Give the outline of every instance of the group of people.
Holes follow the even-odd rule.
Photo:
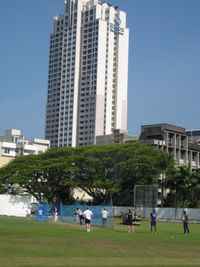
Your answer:
[[[74,216],[75,220],[77,223],[79,222],[81,226],[83,223],[83,221],[85,221],[86,227],[86,231],[89,232],[91,231],[91,221],[93,217],[93,213],[88,207],[83,213],[80,208],[76,208],[74,211]],[[108,212],[106,208],[104,208],[101,213],[102,217],[102,226],[106,226],[108,216]]]
[[[151,234],[154,231],[155,234],[157,230],[157,214],[155,209],[154,208],[150,215],[151,221]],[[183,223],[183,226],[184,234],[190,234],[189,225],[189,217],[186,211],[185,212],[184,210],[182,219]]]
[[[74,211],[74,217],[77,223],[80,223],[81,226],[85,220],[86,227],[86,231],[89,232],[91,231],[91,221],[93,217],[93,213],[88,207],[83,213],[80,208],[76,208]],[[150,229],[152,234],[157,234],[157,213],[155,209],[154,208],[150,214]],[[134,225],[134,213],[133,213],[130,208],[126,216],[128,227],[128,233],[132,232],[134,233],[135,232]],[[182,216],[184,234],[190,234],[189,225],[189,217],[186,211],[183,212],[183,218]],[[104,208],[101,212],[102,222],[102,226],[105,227],[107,222],[108,216],[108,212],[106,208]],[[57,221],[58,217],[58,212],[57,208],[54,208],[54,221]]]
[[[150,219],[151,233],[155,232],[154,233],[156,234],[157,229],[156,225],[157,227],[157,214],[155,209],[153,209],[153,210],[150,214]],[[127,214],[127,219],[128,229],[128,233],[133,232],[133,233],[135,232],[134,227],[134,222],[133,224],[134,219],[134,215],[132,211],[131,210],[130,208]]]
[[[154,208],[150,214],[150,229],[152,234],[157,234],[157,213],[155,209]],[[184,211],[183,214],[182,220],[183,222],[183,226],[184,234],[190,234],[189,225],[189,217],[186,211]],[[133,213],[129,208],[129,210],[127,214],[128,232],[128,233],[133,232],[133,233],[135,232],[134,230],[133,217]]]
[[[135,232],[134,225],[134,215],[130,208],[126,216],[128,228],[128,233],[133,232],[133,233]],[[157,228],[156,230],[157,220],[157,214],[155,209],[154,208],[150,215],[150,219],[151,233],[153,233],[153,231],[156,235]]]

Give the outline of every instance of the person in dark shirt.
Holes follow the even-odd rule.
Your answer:
[[[183,222],[183,226],[184,234],[190,234],[189,228],[188,223],[189,225],[189,217],[187,213],[186,212],[185,210],[183,213],[183,219],[182,217]]]
[[[129,208],[128,214],[127,212],[127,217],[128,229],[128,233],[130,233],[132,231],[134,234],[133,218],[133,214],[131,210]]]
[[[156,235],[157,231],[157,214],[155,209],[154,208],[150,215],[151,223],[151,233],[153,233],[153,230]]]

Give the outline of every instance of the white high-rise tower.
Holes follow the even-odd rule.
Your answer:
[[[117,7],[103,1],[97,0],[65,0],[65,7],[64,14],[54,18],[54,28],[50,38],[49,70],[48,81],[48,91],[46,113],[46,121],[45,138],[50,140],[52,147],[85,145],[94,144],[96,135],[111,134],[114,129],[127,130],[127,90],[128,68],[128,53],[129,31],[126,25],[126,14]]]

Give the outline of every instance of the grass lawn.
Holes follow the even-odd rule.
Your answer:
[[[50,266],[111,266],[115,267],[120,266],[196,266],[200,266],[200,224],[190,224],[191,235],[183,235],[182,224],[176,223],[158,223],[158,234],[152,236],[150,233],[149,221],[142,221],[141,225],[135,227],[136,233],[127,233],[127,226],[121,225],[117,222],[114,230],[95,227],[91,233],[86,232],[84,226],[80,226],[75,224],[69,224],[57,222],[50,222],[46,223],[33,221],[35,219],[8,217],[0,217],[0,267],[25,266],[33,267]]]

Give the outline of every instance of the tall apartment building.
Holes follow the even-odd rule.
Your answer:
[[[128,68],[128,53],[129,31],[126,25],[126,12],[120,11],[117,7],[103,1],[97,0],[65,0],[64,5],[64,14],[54,17],[54,27],[50,37],[48,88],[46,115],[45,138],[51,141],[51,147],[86,145],[94,144],[96,136],[110,134],[116,129],[127,130],[127,90]]]

